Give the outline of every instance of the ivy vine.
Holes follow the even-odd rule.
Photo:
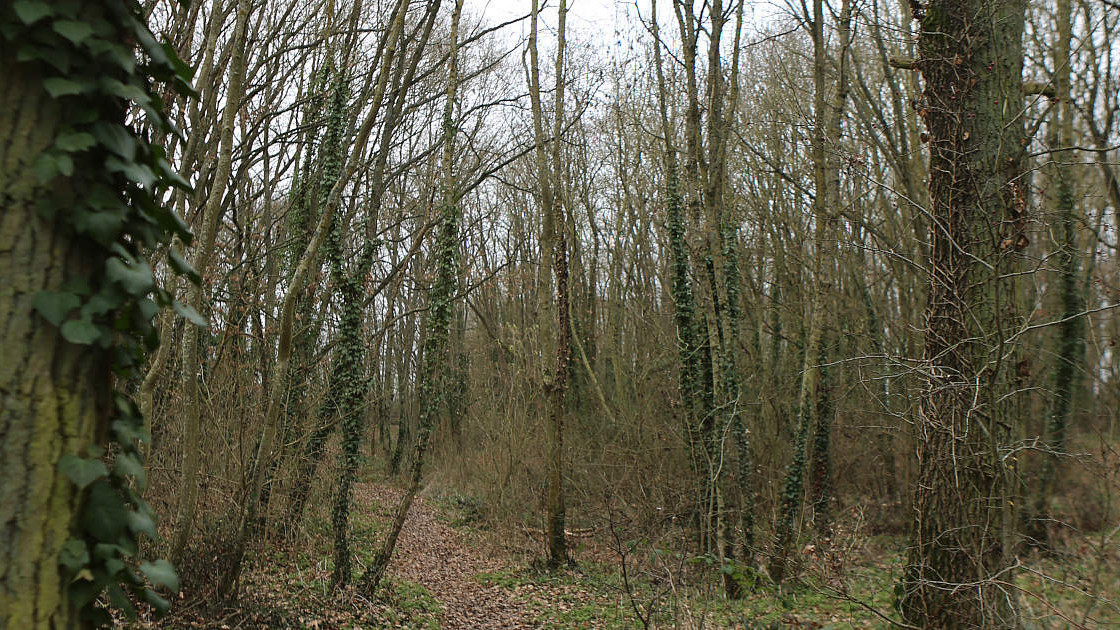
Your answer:
[[[35,210],[43,217],[70,230],[105,268],[85,279],[74,278],[59,291],[36,294],[34,309],[70,343],[92,346],[107,354],[117,382],[105,443],[91,445],[83,456],[65,455],[58,467],[81,492],[79,509],[58,560],[69,590],[70,603],[86,623],[100,625],[112,622],[104,601],[134,618],[134,601],[146,601],[161,613],[170,605],[155,589],[179,590],[174,568],[165,560],[146,561],[139,552],[143,537],[157,539],[153,512],[140,495],[147,483],[139,443],[150,439],[138,407],[123,390],[123,384],[136,377],[145,352],[153,350],[160,340],[152,320],[161,308],[170,307],[196,324],[206,323],[158,282],[144,255],[176,237],[189,244],[189,227],[166,203],[173,187],[188,191],[192,187],[170,167],[164,148],[151,142],[143,128],[183,137],[164,110],[158,85],[190,98],[197,96],[190,84],[193,73],[168,43],[158,42],[147,27],[136,0],[16,0],[0,6],[0,43],[66,114],[50,148],[35,157],[34,172],[45,193]],[[172,248],[168,257],[171,270],[197,283],[198,276]],[[51,185],[65,178],[67,186]]]

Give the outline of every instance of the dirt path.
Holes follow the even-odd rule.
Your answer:
[[[485,584],[477,579],[479,573],[500,571],[510,566],[502,551],[488,548],[485,544],[464,540],[463,534],[439,518],[439,510],[422,497],[417,497],[412,506],[399,540],[389,571],[393,578],[422,584],[442,605],[442,629],[484,628],[501,629],[525,629],[542,627],[534,620],[535,614],[524,601],[519,601],[509,590],[494,584]],[[366,482],[355,487],[355,504],[378,510],[377,518],[388,521],[400,498],[400,490]]]
[[[446,522],[448,512],[434,500],[419,496],[412,505],[382,588],[373,599],[351,587],[339,592],[330,589],[333,568],[329,510],[324,505],[305,517],[306,537],[291,545],[276,548],[266,544],[254,551],[243,572],[238,601],[215,609],[209,580],[195,587],[192,598],[179,598],[169,618],[157,620],[146,609],[132,628],[211,628],[223,630],[270,628],[348,629],[374,628],[534,630],[557,626],[554,614],[564,615],[576,607],[594,610],[593,597],[579,586],[578,580],[546,579],[524,573],[512,551],[500,548],[466,528],[458,529]],[[351,512],[351,550],[356,562],[353,573],[356,580],[379,545],[399,503],[403,491],[389,485],[363,481],[354,485],[354,500]],[[585,612],[581,623],[563,627],[602,628],[594,613]]]

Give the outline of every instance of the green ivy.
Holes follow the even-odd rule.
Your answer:
[[[174,187],[187,191],[192,187],[170,167],[163,147],[151,143],[142,128],[182,136],[163,110],[163,99],[155,87],[158,83],[181,95],[193,97],[192,73],[168,43],[156,42],[136,0],[15,0],[0,7],[0,39],[32,76],[40,77],[42,87],[67,115],[50,148],[37,157],[33,170],[46,193],[36,209],[43,217],[68,227],[105,267],[87,280],[73,280],[56,292],[42,292],[34,298],[35,310],[71,343],[98,347],[108,354],[118,384],[136,377],[145,352],[153,351],[159,340],[152,320],[161,308],[170,307],[199,326],[206,323],[189,307],[175,301],[154,275],[144,255],[175,237],[191,242],[188,226],[165,203]],[[155,589],[178,590],[178,577],[168,561],[144,561],[139,550],[143,538],[157,539],[153,512],[141,497],[147,478],[138,444],[150,439],[141,414],[129,395],[115,391],[106,444],[92,445],[83,456],[65,455],[58,467],[81,491],[81,505],[59,559],[72,604],[86,623],[101,625],[112,621],[101,601],[135,617],[134,601],[146,601],[161,613],[170,605]],[[181,257],[170,254],[170,269],[197,282],[199,277]],[[69,181],[67,186],[51,186],[60,177]]]

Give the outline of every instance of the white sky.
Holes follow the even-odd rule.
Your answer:
[[[639,6],[635,7],[635,0],[568,0],[567,28],[570,34],[581,40],[591,40],[602,46],[611,46],[617,39],[616,32],[628,33],[640,27],[637,17],[639,8],[643,18],[649,15],[649,0],[637,0]],[[466,0],[465,9],[472,14],[484,16],[484,23],[494,24],[527,14],[531,7],[530,0]],[[542,39],[549,39],[556,26],[558,0],[542,0]],[[658,0],[658,12],[664,26],[670,26],[672,0]],[[528,35],[528,21],[509,29],[514,34]]]
[[[607,48],[617,45],[619,38],[628,39],[637,35],[641,40],[646,37],[637,16],[648,19],[650,11],[650,0],[566,0],[568,8],[567,24],[569,33],[573,38]],[[483,16],[483,23],[494,25],[529,13],[531,6],[530,0],[465,0],[465,10],[470,14]],[[778,2],[764,0],[763,2],[748,2],[745,8],[744,23],[759,25],[776,15]],[[555,32],[558,0],[542,0],[541,18],[543,23],[541,37],[547,42]],[[672,0],[657,0],[659,21],[663,33],[675,38],[677,26],[672,11]],[[528,20],[507,30],[512,35],[528,36]]]
[[[613,32],[616,17],[620,12],[624,20],[628,5],[632,8],[633,0],[568,0],[568,26],[582,30]],[[471,12],[484,14],[489,22],[498,22],[528,13],[531,7],[530,0],[467,0],[466,6]],[[557,0],[549,0],[546,7],[541,12],[548,23],[555,24],[557,5]],[[662,0],[663,4],[668,5],[670,0]],[[649,0],[645,0],[647,9]]]

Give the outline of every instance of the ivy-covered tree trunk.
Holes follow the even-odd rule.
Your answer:
[[[1015,592],[1004,585],[1014,582],[1009,535],[1014,517],[1007,497],[1010,475],[1001,452],[1015,419],[1008,414],[1012,384],[1006,364],[1014,351],[1010,333],[1018,327],[1012,284],[1025,241],[1026,197],[1020,180],[1025,140],[1022,83],[1025,0],[937,0],[920,7],[919,68],[926,84],[919,110],[928,130],[930,153],[931,276],[926,312],[924,385],[915,429],[918,457],[913,534],[900,609],[906,622],[924,627],[951,628],[1016,627]]]
[[[340,288],[343,305],[341,327],[338,351],[341,355],[338,372],[332,375],[340,381],[338,408],[342,432],[342,451],[340,455],[340,471],[332,513],[335,553],[335,565],[332,583],[336,586],[348,584],[351,576],[348,537],[350,504],[352,500],[352,487],[360,456],[360,448],[364,424],[363,404],[365,391],[362,372],[365,349],[365,343],[362,334],[362,293],[359,279],[352,277],[345,277]]]
[[[324,405],[338,415],[343,430],[339,477],[332,514],[335,541],[335,564],[332,582],[335,586],[348,584],[351,576],[348,540],[348,521],[353,484],[358,462],[362,431],[364,391],[363,371],[366,346],[362,336],[364,294],[362,280],[367,275],[372,254],[368,247],[363,247],[363,253],[352,271],[343,262],[344,236],[347,232],[343,217],[335,217],[327,241],[327,255],[333,283],[338,294],[341,313],[336,354],[331,365],[330,383]],[[347,96],[345,68],[334,69],[331,100],[323,146],[321,191],[330,191],[338,180],[342,164]]]
[[[411,505],[418,491],[422,477],[424,460],[433,427],[443,404],[440,385],[441,367],[447,359],[448,342],[459,274],[459,225],[461,210],[453,160],[456,131],[454,116],[459,79],[458,62],[458,36],[463,0],[456,0],[452,15],[448,64],[448,81],[442,119],[443,148],[442,161],[443,178],[440,205],[440,218],[435,246],[436,278],[430,293],[421,369],[419,374],[420,410],[418,433],[410,469],[409,485],[395,515],[386,538],[359,582],[359,588],[368,595],[377,588],[384,576]]]
[[[685,215],[685,195],[682,187],[680,163],[668,111],[668,95],[661,57],[661,42],[658,24],[655,18],[651,23],[654,42],[654,63],[658,85],[658,105],[664,141],[664,153],[662,158],[667,232],[669,251],[670,295],[673,303],[678,357],[678,382],[683,420],[688,441],[691,471],[694,476],[697,542],[700,549],[707,550],[712,537],[706,523],[711,512],[709,497],[710,463],[703,427],[711,413],[710,356],[706,343],[701,343],[695,291],[687,240],[687,219]],[[682,42],[694,67],[695,40],[682,30]],[[651,15],[657,16],[656,0],[651,1]],[[693,120],[690,106],[689,130],[697,122]],[[690,138],[696,134],[685,132]]]
[[[819,533],[826,534],[831,524],[832,475],[831,466],[831,441],[832,423],[834,412],[832,370],[828,364],[829,352],[833,335],[825,335],[819,351],[817,369],[819,373],[816,398],[816,422],[813,432],[809,479],[809,498],[812,511],[813,523]]]
[[[37,158],[50,148],[66,119],[58,103],[43,90],[41,78],[15,62],[15,52],[0,38],[0,66],[4,67],[0,90],[0,333],[4,339],[0,362],[0,512],[0,628],[57,628],[78,627],[67,598],[58,555],[70,534],[71,520],[79,505],[75,486],[59,471],[58,462],[63,455],[83,454],[82,449],[105,433],[110,389],[107,355],[95,346],[68,344],[57,327],[35,313],[33,302],[39,291],[58,291],[66,284],[103,269],[107,252],[84,246],[59,214],[47,218],[35,208],[47,192],[33,171]],[[55,180],[53,187],[66,186],[65,182]]]
[[[1085,358],[1085,318],[1081,315],[1085,301],[1081,284],[1081,249],[1077,238],[1080,219],[1074,193],[1075,176],[1072,156],[1059,152],[1049,170],[1052,191],[1050,199],[1056,222],[1058,273],[1058,288],[1061,310],[1056,339],[1056,366],[1054,370],[1054,394],[1046,429],[1047,446],[1054,452],[1044,457],[1039,476],[1039,486],[1036,494],[1031,535],[1045,543],[1046,533],[1045,524],[1050,518],[1050,504],[1056,478],[1057,456],[1065,450],[1067,434]],[[1069,0],[1058,0],[1056,10],[1058,25],[1058,41],[1055,48],[1053,84],[1058,101],[1052,124],[1053,149],[1062,150],[1074,145],[1073,108],[1070,91],[1070,67],[1072,18]]]
[[[814,432],[813,447],[815,459],[825,463],[829,454],[818,452],[818,448],[828,448],[830,425],[821,426],[820,411],[830,409],[826,393],[822,393],[821,351],[828,286],[824,269],[834,256],[840,198],[839,158],[836,149],[827,147],[825,142],[839,143],[843,111],[847,95],[846,57],[850,39],[851,6],[848,1],[843,2],[838,22],[840,35],[836,89],[832,102],[828,102],[826,76],[830,64],[825,38],[823,0],[814,0],[811,25],[814,50],[814,106],[815,128],[811,144],[816,195],[813,200],[814,224],[810,318],[803,358],[802,378],[798,400],[798,426],[792,459],[786,470],[773,558],[770,564],[771,577],[779,583],[785,578],[787,561],[796,531],[797,521],[801,513],[807,458],[804,452],[810,430]],[[818,468],[811,475],[829,475],[827,468]],[[827,486],[814,484],[815,489],[822,490]]]
[[[133,612],[130,596],[166,611],[168,604],[148,585],[179,587],[174,571],[166,562],[140,561],[141,534],[156,537],[152,513],[140,496],[147,479],[137,443],[144,439],[143,420],[135,403],[117,387],[122,380],[139,378],[137,366],[158,337],[152,322],[160,306],[170,306],[174,298],[157,282],[142,251],[164,246],[172,237],[191,239],[181,220],[159,202],[172,184],[189,190],[146,137],[125,122],[130,102],[121,92],[144,103],[148,128],[168,133],[172,127],[154,95],[153,74],[170,83],[182,94],[191,93],[186,77],[171,66],[179,61],[158,48],[133,2],[108,0],[91,4],[36,2],[0,4],[0,335],[0,628],[39,630],[108,625],[110,613],[96,600],[107,593],[111,607]],[[151,59],[147,66],[109,62],[139,54]],[[173,259],[173,273],[189,273],[189,267]],[[97,24],[87,32],[73,27]]]

